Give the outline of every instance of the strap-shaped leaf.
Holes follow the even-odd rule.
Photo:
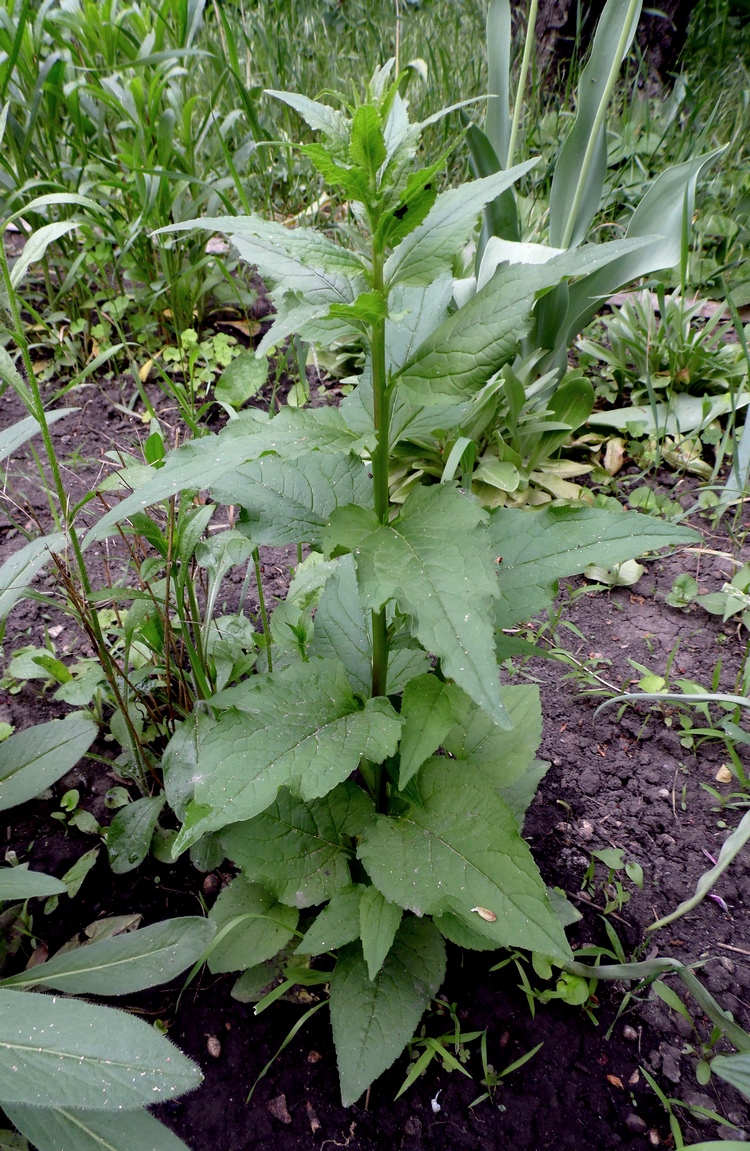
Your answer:
[[[499,627],[508,627],[528,618],[548,602],[550,584],[556,579],[580,573],[591,563],[597,563],[607,567],[668,545],[698,543],[701,537],[691,529],[648,517],[636,512],[613,512],[603,509],[552,507],[530,516],[516,509],[499,509],[490,515],[489,530],[492,549],[498,561],[498,584],[500,592],[497,621]]]
[[[354,554],[362,596],[367,606],[376,611],[391,599],[414,620],[415,633],[426,650],[441,658],[443,670],[500,724],[510,724],[501,700],[490,617],[491,598],[497,594],[494,568],[484,528],[485,514],[474,499],[447,485],[417,488],[405,502],[399,516],[386,527],[364,508],[339,509],[331,516],[330,542],[346,547]]]
[[[208,958],[209,969],[215,973],[244,970],[273,958],[293,937],[298,921],[297,909],[282,905],[260,885],[249,881],[244,875],[236,877],[219,896],[211,911],[211,919],[220,933],[218,939]],[[224,935],[223,931],[234,919],[239,922]]]
[[[601,15],[594,37],[591,54],[579,81],[576,119],[564,143],[556,164],[550,196],[550,242],[553,246],[566,248],[574,246],[583,240],[600,205],[607,165],[606,112],[623,61],[635,34],[643,0],[608,0]]]
[[[372,480],[360,459],[352,456],[328,455],[316,453],[297,465],[271,456],[242,465],[213,486],[212,495],[220,504],[240,504],[243,509],[241,528],[250,535],[254,544],[279,546],[299,542],[319,545],[323,526],[334,507],[351,503],[367,506],[372,504]]]
[[[350,943],[360,937],[360,904],[365,892],[373,889],[358,885],[352,885],[336,892],[327,905],[319,914],[296,949],[297,953],[314,956]]]
[[[6,867],[0,868],[0,902],[8,900],[24,900],[35,897],[44,897],[56,894],[65,894],[67,890],[66,885],[59,880],[43,873],[28,870],[26,864],[14,867]]]
[[[528,171],[538,162],[534,159],[504,171],[469,182],[441,194],[422,223],[406,236],[386,261],[384,272],[386,281],[391,288],[398,284],[427,285],[449,269],[456,254],[469,237],[483,208]]]
[[[186,820],[174,848],[179,852],[206,832],[258,815],[272,804],[280,787],[287,786],[307,801],[324,796],[355,771],[362,756],[376,763],[395,753],[401,722],[386,698],[368,699],[362,708],[355,700],[344,668],[338,661],[316,660],[291,666],[273,675],[253,677],[240,687],[222,692],[223,701],[235,704],[206,735],[200,749],[196,773],[195,802],[188,807]]]
[[[97,734],[97,727],[88,716],[82,713],[75,713],[64,718],[35,726],[13,735],[0,745],[0,811],[25,803],[53,784],[74,767],[91,745]]]
[[[348,427],[338,409],[329,407],[297,409],[286,407],[272,420],[268,420],[263,412],[241,417],[231,422],[221,435],[204,437],[186,444],[168,456],[164,465],[141,487],[110,510],[85,537],[84,547],[106,535],[117,524],[154,503],[170,498],[184,490],[209,489],[241,464],[268,455],[277,455],[291,462],[314,452],[347,455],[362,448],[362,438]]]
[[[199,1068],[153,1027],[122,1011],[52,996],[31,994],[10,990],[0,990],[0,1102],[41,1106],[79,1107],[100,1111],[132,1110],[177,1096],[198,1086],[202,1079]]]
[[[394,1062],[416,1031],[423,1012],[441,985],[445,972],[445,948],[439,933],[430,922],[408,917],[401,925],[384,965],[372,982],[359,944],[352,944],[340,954],[331,982],[330,1011],[340,1079],[343,1106],[353,1104],[373,1081]]]
[[[214,924],[208,919],[197,917],[182,917],[164,921],[139,930],[76,948],[3,981],[2,986],[26,989],[41,985],[71,994],[110,996],[129,994],[169,982],[198,959],[211,941],[215,932]]]
[[[415,803],[400,817],[379,816],[362,837],[358,853],[375,885],[389,900],[420,915],[454,912],[481,934],[502,946],[527,948],[552,956],[571,957],[562,927],[549,902],[545,888],[528,847],[518,831],[513,814],[481,770],[437,756],[425,765],[416,780],[420,803]]]
[[[43,1108],[18,1105],[5,1105],[5,1110],[10,1120],[39,1151],[191,1151],[185,1143],[147,1111],[133,1111],[115,1115],[99,1112],[78,1110],[73,1108]]]
[[[320,904],[351,884],[349,862],[354,856],[352,837],[361,833],[375,814],[372,802],[357,784],[347,780],[323,798],[306,803],[282,788],[275,803],[258,818],[226,828],[221,836],[221,843],[228,856],[243,870],[248,878],[260,882],[282,902],[300,908]]]
[[[53,554],[62,551],[66,543],[65,533],[59,532],[31,540],[15,552],[0,568],[0,622],[4,619],[15,604],[24,597],[28,588],[36,575],[51,559]]]

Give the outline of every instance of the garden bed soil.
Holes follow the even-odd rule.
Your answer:
[[[455,1006],[464,1029],[487,1030],[488,1059],[498,1071],[541,1043],[533,1059],[499,1085],[493,1099],[469,1106],[484,1091],[478,1042],[471,1045],[466,1077],[435,1066],[394,1104],[407,1067],[404,1057],[351,1109],[339,1106],[335,1058],[325,1008],[311,1019],[272,1065],[246,1104],[249,1089],[306,1008],[281,1002],[260,1015],[230,997],[234,976],[213,977],[206,971],[179,997],[182,980],[120,1004],[168,1025],[171,1038],[202,1065],[206,1078],[201,1089],[156,1111],[195,1151],[317,1151],[338,1146],[360,1151],[390,1148],[481,1151],[603,1151],[671,1146],[668,1119],[642,1072],[651,1071],[668,1095],[720,1111],[740,1128],[741,1135],[678,1109],[686,1144],[720,1136],[750,1139],[750,1108],[715,1078],[704,1088],[695,1079],[696,1058],[683,1051],[695,1038],[688,1021],[653,997],[631,1007],[609,1031],[626,988],[600,984],[593,1018],[559,1001],[537,1006],[533,1017],[514,964],[489,973],[499,957],[451,950],[442,998]],[[561,663],[536,658],[515,673],[540,682],[545,720],[542,753],[552,764],[527,819],[526,833],[546,881],[570,893],[584,917],[569,933],[574,946],[605,942],[601,888],[588,900],[580,892],[592,849],[617,846],[644,869],[643,891],[626,882],[632,898],[609,919],[628,955],[645,942],[647,953],[706,963],[700,975],[723,1006],[750,1028],[750,852],[741,854],[715,888],[727,910],[710,900],[652,937],[644,934],[648,925],[690,895],[743,810],[721,810],[701,783],[730,792],[714,778],[726,756],[720,743],[706,743],[696,751],[681,746],[676,712],[595,710],[601,698],[579,694],[587,686]],[[731,691],[744,644],[736,629],[694,606],[683,612],[663,603],[676,575],[688,570],[704,592],[717,590],[732,573],[728,552],[747,560],[749,547],[700,522],[705,547],[647,561],[647,572],[635,588],[577,595],[582,581],[569,581],[562,591],[565,618],[585,637],[559,630],[569,650],[619,688],[639,678],[628,657],[660,674],[679,640],[672,671],[710,686],[717,659],[723,657],[722,686]],[[172,868],[150,859],[135,872],[114,877],[102,853],[79,893],[47,918],[35,910],[34,930],[51,952],[99,916],[140,912],[144,924],[172,915],[201,913],[231,874],[228,865],[205,877],[182,861]],[[34,867],[60,876],[94,841],[50,818],[66,788],[78,787],[82,805],[104,824],[111,819],[103,798],[117,777],[100,764],[84,761],[53,789],[54,796],[16,809],[2,829],[3,844]],[[105,466],[104,451],[128,449],[148,434],[148,424],[117,409],[104,390],[82,389],[79,413],[54,427],[74,499],[88,489]],[[13,524],[49,519],[47,499],[25,450],[12,463],[6,493],[12,502],[1,526],[0,561],[20,545]],[[14,611],[5,637],[6,654],[23,643],[40,643],[50,626],[63,624],[55,639],[58,653],[86,654],[80,637],[45,605],[28,601]],[[66,710],[30,685],[0,697],[0,717],[20,730]],[[267,591],[281,595],[288,579],[289,557],[270,548],[264,558]],[[94,580],[123,559],[102,549],[92,556]],[[426,1026],[434,1036],[451,1030],[450,1018],[431,1013]],[[4,427],[21,414],[7,397],[0,401]],[[709,1031],[694,1002],[689,1007],[704,1038]],[[110,745],[100,741],[95,750],[108,757]]]

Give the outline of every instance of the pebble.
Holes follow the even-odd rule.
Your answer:
[[[666,787],[662,787],[658,789],[657,794],[660,798],[664,799],[668,799],[670,796],[670,791]]]
[[[655,1128],[651,1128],[648,1132],[648,1139],[651,1145],[655,1147],[659,1146],[661,1141],[658,1132]]]
[[[404,1132],[407,1136],[414,1137],[419,1137],[422,1133],[422,1126],[421,1122],[417,1116],[411,1116],[406,1121],[404,1125]]]
[[[626,1024],[623,1028],[623,1038],[629,1042],[636,1042],[638,1038],[638,1031],[630,1025]]]
[[[670,1045],[666,1045],[661,1049],[662,1059],[662,1072],[666,1079],[675,1084],[679,1083],[681,1079],[680,1059],[681,1053],[679,1049]]]
[[[204,878],[202,886],[203,893],[208,896],[212,895],[217,892],[221,884],[220,878],[215,873],[210,873]]]
[[[631,1131],[637,1133],[644,1133],[647,1129],[647,1124],[641,1117],[634,1113],[629,1113],[625,1119],[625,1126]]]
[[[285,1124],[291,1124],[292,1118],[288,1110],[285,1094],[280,1094],[267,1104],[267,1109],[274,1118]]]
[[[221,1054],[222,1049],[220,1040],[216,1036],[210,1035],[207,1038],[207,1049],[209,1054],[214,1058],[219,1058]]]

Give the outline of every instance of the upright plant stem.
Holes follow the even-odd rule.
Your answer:
[[[532,49],[535,42],[535,30],[538,6],[538,0],[531,0],[528,17],[526,35],[522,60],[513,112],[511,132],[508,149],[506,168],[513,167],[519,131],[521,114]]]
[[[377,445],[372,457],[374,498],[375,513],[382,524],[387,524],[389,511],[389,400],[387,382],[385,344],[385,320],[381,319],[372,326],[371,348],[375,430],[377,438]],[[385,695],[387,683],[388,645],[386,612],[384,608],[372,615],[373,650],[372,663],[372,696]],[[383,273],[382,254],[373,249],[373,285],[376,291],[383,292]]]
[[[266,649],[267,663],[269,672],[273,671],[272,656],[272,644],[270,632],[269,622],[265,600],[262,578],[259,548],[256,547],[253,551],[253,559],[259,605]]]

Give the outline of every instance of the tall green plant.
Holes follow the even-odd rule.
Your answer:
[[[182,820],[175,854],[213,834],[241,870],[211,911],[222,933],[208,963],[216,971],[245,969],[235,994],[256,999],[278,972],[290,983],[331,983],[330,1007],[344,1103],[351,1104],[402,1050],[444,977],[446,939],[472,948],[522,947],[564,959],[570,956],[564,930],[521,833],[522,818],[546,766],[535,758],[542,723],[536,688],[501,687],[494,634],[550,603],[556,577],[579,571],[593,559],[610,564],[693,533],[637,516],[575,508],[551,509],[534,517],[502,508],[490,514],[453,482],[413,489],[399,508],[390,502],[388,480],[392,447],[405,420],[418,420],[428,432],[461,418],[464,406],[514,353],[538,295],[567,275],[566,258],[532,270],[502,266],[465,307],[446,317],[453,259],[475,226],[477,215],[524,170],[495,174],[437,195],[435,167],[419,169],[416,157],[425,123],[411,123],[391,63],[374,75],[361,103],[324,104],[296,94],[272,93],[296,109],[324,139],[304,149],[336,192],[355,202],[358,236],[350,249],[309,228],[288,229],[255,216],[202,221],[206,230],[222,230],[272,289],[279,310],[267,343],[296,331],[309,341],[356,335],[367,351],[358,389],[340,408],[284,409],[272,419],[256,411],[239,414],[219,436],[207,436],[169,455],[157,473],[104,517],[88,538],[100,537],[148,505],[200,487],[242,509],[238,526],[257,544],[307,543],[314,553],[298,568],[292,605],[280,604],[271,619],[271,635],[293,634],[280,663],[206,699],[175,733],[164,759],[166,790]]]

